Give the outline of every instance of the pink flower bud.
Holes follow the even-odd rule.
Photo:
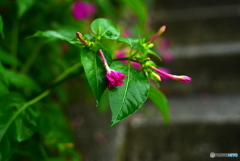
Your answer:
[[[165,25],[161,27],[160,28],[158,31],[148,42],[151,43],[156,39],[166,30],[166,26]]]
[[[175,76],[175,80],[179,81],[183,83],[187,83],[191,82],[192,78],[187,76]]]
[[[185,75],[181,76],[173,75],[165,72],[152,66],[150,68],[155,71],[159,73],[160,77],[161,75],[174,80],[179,81],[183,83],[187,83],[191,82],[192,78],[187,76],[183,76]]]
[[[119,72],[114,70],[111,70],[107,72],[106,76],[109,82],[108,87],[108,89],[111,89],[113,85],[114,86],[122,86],[124,84],[123,79],[127,78],[126,77],[125,75]]]

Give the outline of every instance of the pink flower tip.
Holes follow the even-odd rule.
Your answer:
[[[176,75],[175,80],[179,81],[183,83],[188,83],[192,81],[192,78],[188,76],[177,76]]]
[[[114,86],[122,86],[124,84],[123,79],[127,78],[126,77],[125,75],[120,72],[113,70],[111,70],[107,72],[106,76],[109,82],[108,87],[108,89],[111,89],[113,85]]]
[[[161,33],[165,32],[166,28],[165,24],[164,26],[160,27],[159,31],[158,29],[158,34],[163,34]]]

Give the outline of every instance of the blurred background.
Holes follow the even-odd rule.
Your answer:
[[[36,83],[31,87],[27,84],[11,81],[11,89],[21,91],[27,99],[47,87],[54,77],[70,66],[79,61],[79,48],[70,45],[63,41],[38,38],[24,39],[39,30],[54,30],[73,39],[76,31],[89,32],[89,25],[93,19],[101,17],[107,18],[115,22],[122,29],[122,35],[133,37],[138,37],[139,34],[148,39],[163,25],[167,26],[166,32],[155,42],[155,50],[162,58],[164,62],[158,62],[159,66],[176,75],[187,75],[193,78],[192,83],[184,84],[170,80],[163,80],[160,88],[165,94],[168,99],[169,108],[171,119],[169,123],[164,124],[160,113],[149,100],[140,110],[111,129],[107,129],[111,119],[111,114],[107,103],[103,103],[102,108],[96,109],[92,92],[85,79],[82,75],[70,80],[56,88],[49,100],[44,100],[43,105],[52,104],[62,111],[62,116],[71,132],[69,136],[73,140],[76,149],[81,155],[83,161],[193,161],[211,160],[210,153],[240,153],[240,74],[240,0],[234,0],[204,0],[187,0],[183,1],[171,0],[147,0],[143,1],[135,0],[108,1],[98,0],[93,1],[51,0],[46,0],[39,2],[32,0],[25,0],[21,2],[17,0],[9,1],[2,1],[0,3],[0,11],[4,24],[4,38],[0,42],[0,58],[5,68],[13,69],[34,79]],[[51,133],[50,140],[60,132],[56,131]],[[233,160],[237,158],[217,158],[221,160]],[[19,56],[13,60],[5,55]],[[55,127],[54,123],[49,128],[49,132]],[[10,77],[18,78],[10,73]],[[50,116],[57,117],[54,112]],[[47,146],[52,143],[48,139]],[[22,155],[19,151],[16,156]],[[59,143],[63,137],[59,137]],[[58,143],[54,143],[59,148]],[[25,147],[27,143],[21,147]]]

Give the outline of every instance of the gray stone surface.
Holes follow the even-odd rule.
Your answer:
[[[149,103],[146,105],[147,111],[143,112],[139,112],[129,120],[123,151],[124,156],[121,161],[192,161],[213,160],[210,157],[210,152],[221,153],[236,153],[240,154],[240,107],[240,94],[220,95],[208,95],[199,95],[176,97],[170,97],[169,102],[171,117],[171,121],[164,126],[162,118],[155,108]],[[220,160],[239,160],[239,158],[216,158]]]

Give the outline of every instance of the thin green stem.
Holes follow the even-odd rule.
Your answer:
[[[73,66],[69,68],[56,78],[53,82],[53,84],[55,84],[59,82],[60,81],[70,73],[71,73],[83,65],[79,62],[80,63],[78,63]]]
[[[12,123],[19,115],[21,113],[25,110],[30,106],[34,104],[44,98],[50,94],[51,90],[51,89],[52,88],[48,89],[39,95],[28,102],[24,104],[23,105],[19,110],[15,113],[14,114],[7,123],[5,127],[4,128],[3,130],[2,128],[2,132],[0,136],[0,143],[3,137],[6,133],[8,128],[9,128]],[[53,82],[53,84],[57,84],[63,80],[67,75],[71,73],[75,70],[79,68],[81,65],[81,63],[78,63],[68,69],[56,78]],[[54,87],[54,86],[55,85],[51,86]]]
[[[135,62],[140,63],[138,60],[132,59],[128,57],[124,57],[126,58],[119,58],[112,60],[115,61],[127,60]]]
[[[47,153],[42,144],[39,144],[39,148],[41,153],[45,160],[49,160],[48,154]]]
[[[30,101],[26,103],[15,113],[14,114],[11,118],[7,123],[3,130],[2,137],[0,138],[0,142],[2,138],[5,134],[7,130],[15,119],[16,119],[18,115],[28,107],[33,104],[37,102],[48,95],[50,92],[50,90],[47,90],[41,94]]]

